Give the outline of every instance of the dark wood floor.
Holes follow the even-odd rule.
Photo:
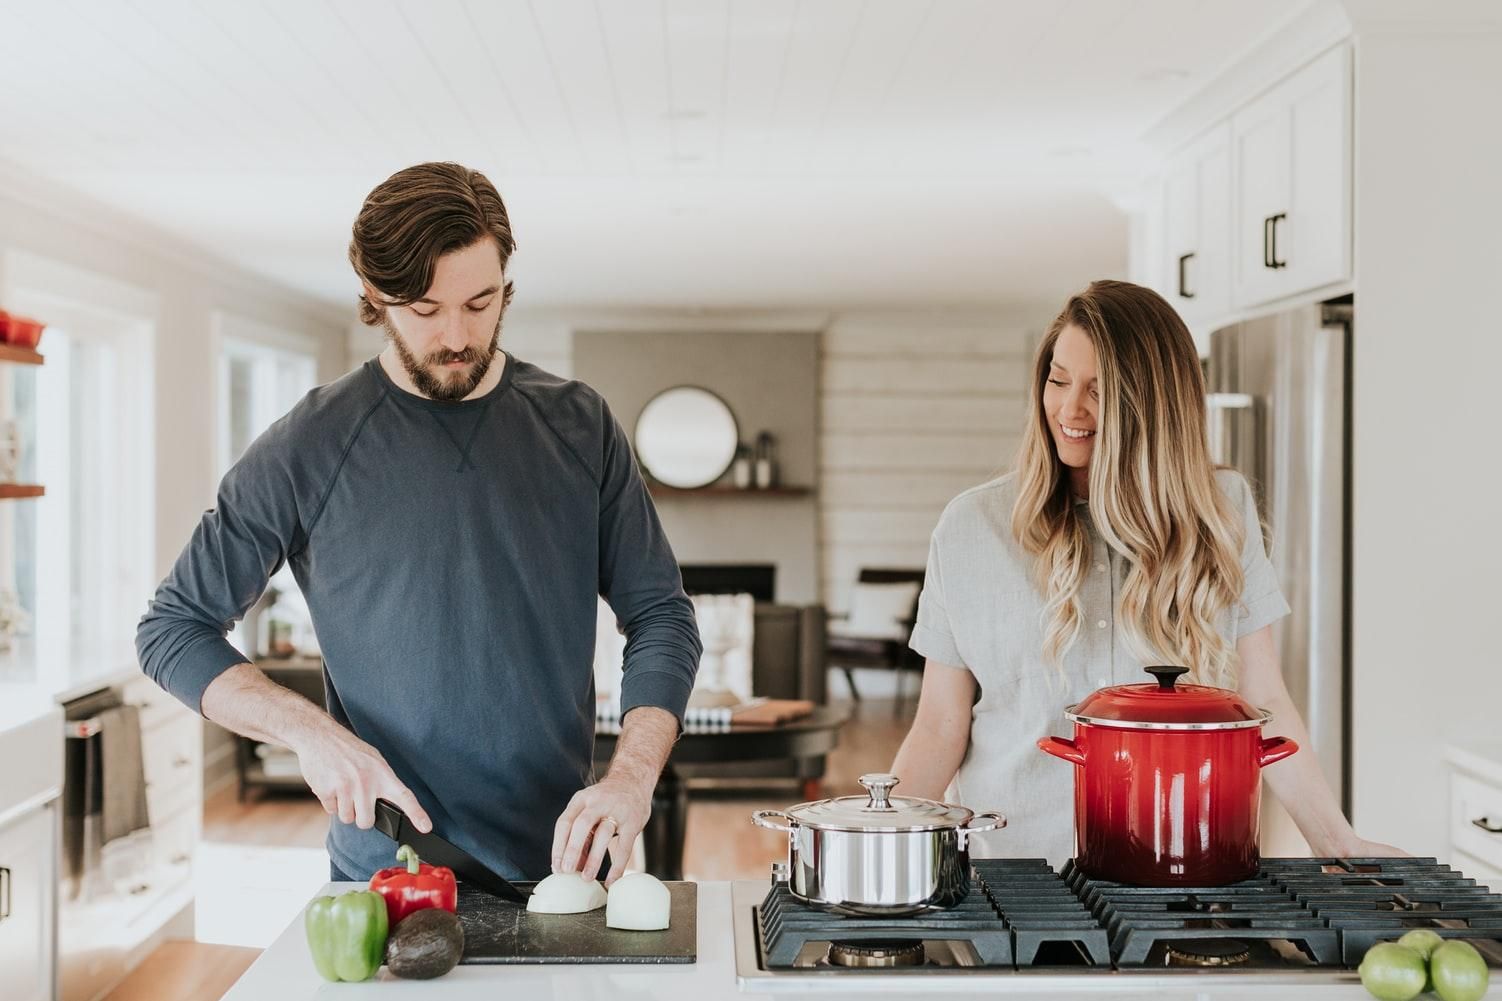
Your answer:
[[[765,877],[771,862],[783,856],[785,841],[782,835],[754,827],[749,818],[756,809],[783,808],[802,799],[801,790],[794,782],[782,786],[741,792],[720,791],[691,797],[684,851],[685,876],[698,881],[706,881]],[[258,950],[175,940],[160,947],[105,1001],[212,1001],[219,998],[259,954]],[[227,789],[205,802],[203,840],[231,844],[317,848],[323,845],[328,820],[318,803],[308,796],[278,795],[238,803],[233,789]],[[830,757],[822,795],[848,795],[860,792],[856,777],[867,772],[887,770],[910,723],[911,698],[900,717],[889,699],[870,699],[853,704],[854,716],[842,733],[840,746]]]

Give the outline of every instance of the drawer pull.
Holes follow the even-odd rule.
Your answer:
[[[1483,817],[1471,820],[1474,825],[1489,833],[1497,834],[1502,832],[1502,824],[1494,824],[1488,816]]]
[[[0,867],[0,921],[10,917],[12,908],[11,889],[12,878],[10,868]]]
[[[181,754],[174,757],[171,764],[175,767],[184,767],[190,765],[192,760],[189,756],[181,755]]]
[[[177,852],[171,856],[169,860],[171,864],[178,865],[186,863],[191,860],[191,854],[186,852]]]

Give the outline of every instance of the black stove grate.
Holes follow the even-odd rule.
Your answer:
[[[1156,947],[1179,941],[1214,939],[1269,943],[1285,942],[1296,947],[1314,964],[1329,966],[1341,963],[1340,934],[1264,873],[1246,881],[1218,887],[1144,887],[1091,879],[1070,862],[1065,865],[1063,879],[1107,931],[1117,967],[1144,966]]]
[[[1495,964],[1502,955],[1502,896],[1433,858],[1362,858],[1354,859],[1264,859],[1261,872],[1342,935],[1342,962],[1354,966],[1377,941],[1392,940],[1415,928],[1427,928],[1446,938],[1464,938],[1479,946]]]
[[[1072,946],[1078,957],[1093,966],[1110,967],[1111,961],[1110,946],[1106,931],[1059,875],[1043,859],[976,859],[973,867],[991,901],[1012,933],[1015,961],[1018,966],[1032,966],[1039,962],[1040,952],[1048,945]]]
[[[775,882],[756,914],[764,963],[769,968],[793,968],[799,954],[809,942],[880,940],[922,941],[927,940],[963,941],[972,945],[981,966],[1011,966],[1013,961],[1011,934],[980,887],[973,884],[968,896],[957,905],[942,911],[893,918],[840,915],[816,909],[794,898],[785,882]],[[891,973],[923,969],[916,966],[884,971]]]

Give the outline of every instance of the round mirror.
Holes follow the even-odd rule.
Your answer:
[[[663,391],[647,403],[636,424],[635,445],[638,457],[650,475],[659,482],[672,487],[690,489],[710,485],[727,471],[734,459],[739,440],[738,427],[733,414],[722,399],[705,389],[689,386],[679,386]]]

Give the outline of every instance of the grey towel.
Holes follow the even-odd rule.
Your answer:
[[[148,826],[149,822],[142,757],[141,734],[138,708],[132,705],[123,705],[101,711],[98,716],[101,728],[99,735],[102,799],[100,811],[101,844],[105,844]]]

